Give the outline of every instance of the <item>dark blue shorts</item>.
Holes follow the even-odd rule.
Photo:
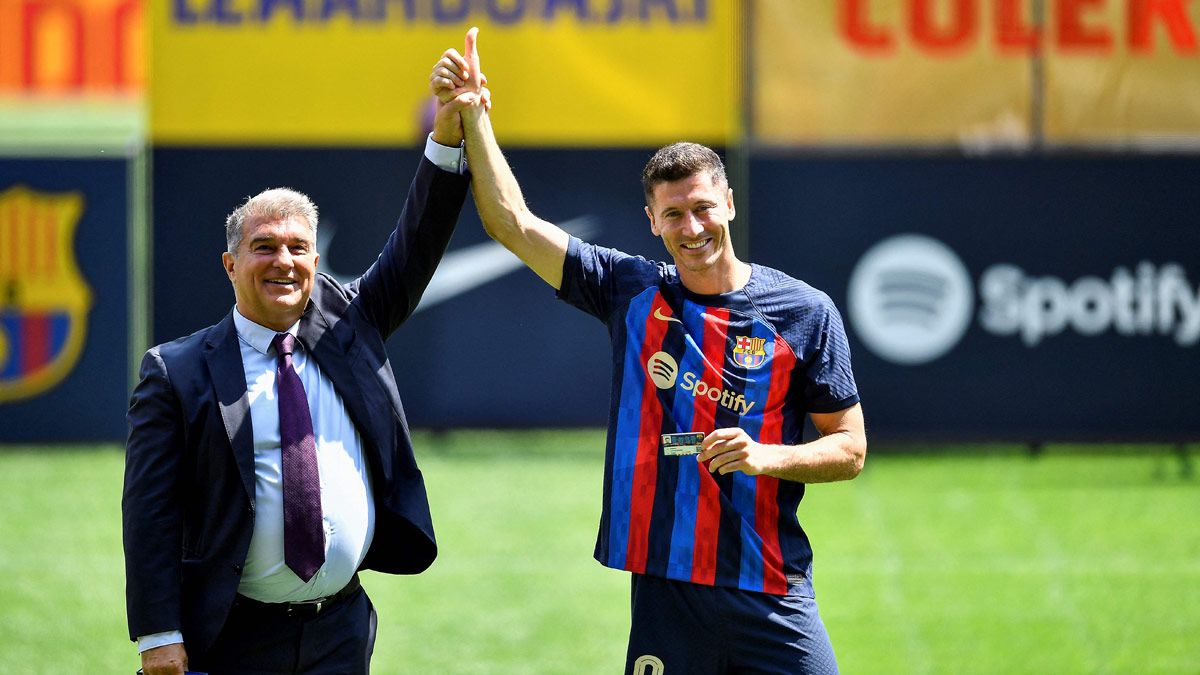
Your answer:
[[[808,583],[791,584],[787,596],[782,596],[681,582],[657,577],[632,574],[631,627],[625,672],[631,675],[698,675],[740,673],[837,674],[838,670],[832,647]]]

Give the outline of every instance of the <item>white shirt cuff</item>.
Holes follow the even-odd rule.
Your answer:
[[[139,654],[151,649],[171,644],[183,643],[183,640],[181,631],[175,630],[143,636],[139,636],[137,640]]]
[[[425,150],[425,157],[432,163],[444,170],[452,173],[461,174],[465,173],[465,157],[464,149],[461,143],[458,147],[445,146],[433,140],[431,133],[427,138]]]

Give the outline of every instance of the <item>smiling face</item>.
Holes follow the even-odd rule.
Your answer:
[[[701,172],[673,181],[661,182],[654,186],[646,211],[651,223],[651,232],[660,237],[674,260],[684,284],[693,290],[702,293],[724,292],[735,280],[738,262],[732,249],[729,234],[729,223],[736,216],[732,190],[721,181],[716,181],[710,172]]]
[[[319,256],[316,251],[314,229],[300,216],[285,216],[273,219],[247,219],[244,224],[241,239],[235,252],[224,252],[223,261],[228,276],[233,284],[238,311],[248,319],[277,331],[284,331],[300,318],[311,294]]]

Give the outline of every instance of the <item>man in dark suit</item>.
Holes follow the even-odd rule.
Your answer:
[[[439,114],[396,228],[373,266],[347,286],[317,272],[316,207],[304,195],[288,189],[269,190],[248,200],[228,217],[223,263],[234,289],[236,307],[218,324],[146,352],[128,412],[129,432],[122,506],[130,638],[137,640],[145,674],[182,673],[186,668],[214,673],[368,673],[376,626],[374,609],[358,582],[358,568],[398,574],[417,574],[433,563],[436,547],[428,504],[384,342],[413,311],[447,246],[470,182],[461,172],[461,130],[456,116]]]

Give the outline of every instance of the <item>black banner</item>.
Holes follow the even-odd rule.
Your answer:
[[[759,262],[779,267],[827,291],[845,315],[868,426],[875,438],[1015,440],[1197,440],[1200,420],[1191,409],[1200,392],[1200,367],[1196,346],[1200,338],[1200,189],[1200,159],[1180,157],[1106,156],[987,159],[765,158],[752,164],[752,253]]]
[[[1200,230],[1193,221],[1200,210],[1200,160],[1192,158],[1099,156],[976,160],[957,158],[756,158],[749,191],[734,186],[740,213],[753,217],[749,259],[778,268],[829,293],[845,316],[871,438],[904,440],[1003,440],[1196,439],[1200,424],[1188,409],[1200,389],[1195,347],[1200,338]],[[419,312],[388,343],[411,424],[424,427],[605,425],[611,360],[605,326],[553,298],[553,290],[485,236],[469,199],[448,254]],[[240,200],[264,188],[285,185],[310,193],[321,209],[321,270],[349,279],[371,263],[394,224],[418,158],[417,150],[209,150],[173,148],[155,151],[155,341],[169,340],[215,322],[234,305],[232,292],[220,266],[224,217]],[[507,153],[533,211],[602,244],[660,260],[667,254],[643,215],[639,175],[650,149],[605,151],[527,150]],[[172,291],[173,280],[186,281],[186,297]]]

